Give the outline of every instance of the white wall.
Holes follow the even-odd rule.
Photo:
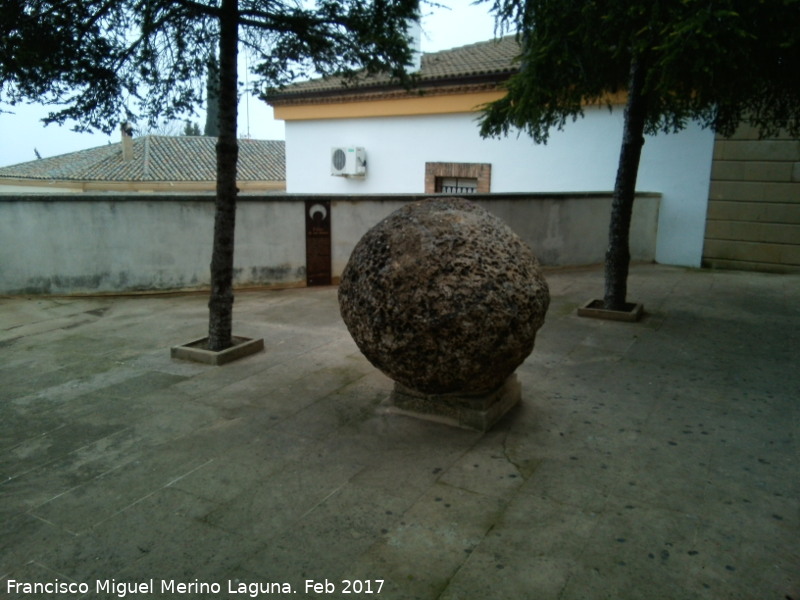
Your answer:
[[[701,129],[696,123],[680,133],[647,137],[640,167],[638,189],[661,192],[663,195],[660,208],[656,252],[656,261],[660,263],[696,267],[701,266],[707,212],[714,141],[714,132],[709,129]]]
[[[58,294],[203,288],[209,286],[214,214],[214,199],[199,200],[177,195],[150,200],[132,200],[112,195],[82,199],[32,196],[24,200],[0,199],[0,294]],[[303,204],[263,199],[259,201],[239,201],[237,211],[234,281],[236,285],[305,284],[304,208]]]
[[[213,196],[149,195],[126,194],[0,196],[0,294],[63,294],[208,288],[214,214]],[[596,226],[610,210],[611,194],[502,194],[474,196],[482,205],[507,223],[531,248],[544,265],[555,266],[594,264],[602,262],[605,250],[605,227]],[[233,282],[238,286],[304,285],[306,280],[305,202],[319,200],[321,196],[244,195],[238,200]],[[368,229],[406,203],[424,199],[425,195],[325,196],[331,203],[332,276],[339,277],[356,243]],[[634,261],[654,260],[659,198],[649,194],[636,200],[631,227],[631,250]]]
[[[589,195],[585,197],[566,195],[525,195],[475,196],[479,204],[505,222],[533,251],[535,255],[544,266],[570,266],[596,264],[603,262],[607,243],[606,218],[610,211],[612,198],[610,193]],[[352,198],[333,200],[331,209],[332,245],[332,269],[334,277],[340,276],[355,245],[371,227],[406,203],[402,197],[377,197],[356,201]],[[655,258],[656,233],[660,199],[655,195],[637,198],[632,217],[630,236],[631,260],[651,263]]]
[[[425,162],[492,163],[491,192],[545,192],[608,191],[614,187],[622,130],[622,109],[587,108],[585,117],[552,134],[548,145],[536,145],[526,134],[486,140],[479,137],[476,114],[329,120],[291,121],[286,123],[287,193],[336,193],[359,194],[424,192]],[[688,129],[678,134],[647,137],[637,189],[662,194],[656,260],[666,264],[700,266],[714,134],[691,124]],[[363,146],[367,153],[367,176],[362,179],[330,176],[330,148],[336,146]]]

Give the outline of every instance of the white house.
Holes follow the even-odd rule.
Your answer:
[[[277,118],[286,122],[286,177],[288,193],[379,194],[383,193],[554,192],[608,191],[613,188],[622,134],[624,95],[613,99],[613,111],[604,106],[585,106],[585,117],[552,134],[547,145],[537,145],[524,133],[500,139],[481,139],[477,122],[481,105],[503,96],[502,84],[515,70],[514,60],[519,48],[512,36],[422,56],[417,86],[409,91],[382,77],[369,77],[352,86],[335,79],[319,79],[297,84],[267,96]],[[656,262],[699,267],[702,259],[714,139],[714,132],[692,125],[678,134],[648,137],[644,148],[637,189],[661,194],[655,255]],[[365,174],[346,177],[332,175],[332,149],[364,148]]]

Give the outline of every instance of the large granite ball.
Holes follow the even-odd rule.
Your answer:
[[[549,290],[531,250],[506,224],[476,204],[459,198],[441,198],[412,203],[400,208],[367,232],[357,244],[341,276],[339,299],[342,318],[360,350],[372,364],[400,384],[423,394],[481,394],[497,390],[533,350],[536,331],[542,326],[549,303]]]

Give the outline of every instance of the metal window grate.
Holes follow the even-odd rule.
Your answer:
[[[436,179],[436,191],[440,193],[453,194],[457,194],[461,195],[466,194],[473,194],[477,192],[477,178],[460,178],[442,177]]]

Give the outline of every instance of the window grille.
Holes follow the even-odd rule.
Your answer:
[[[491,193],[491,164],[486,163],[425,162],[425,182],[424,186],[425,194],[440,194],[444,193],[452,195],[483,194]]]
[[[436,177],[436,193],[465,195],[463,194],[473,194],[477,192],[478,182],[477,178],[463,178],[441,177]]]

